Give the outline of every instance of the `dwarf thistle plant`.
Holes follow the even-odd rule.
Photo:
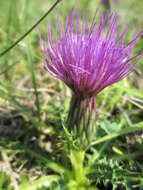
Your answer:
[[[95,128],[96,112],[95,113],[97,95],[105,88],[119,81],[132,72],[135,66],[131,64],[132,60],[136,60],[140,56],[132,57],[132,52],[134,47],[141,35],[141,33],[135,36],[133,40],[126,45],[125,41],[126,41],[127,28],[124,29],[122,33],[118,37],[118,18],[117,14],[102,14],[98,26],[96,18],[97,10],[90,26],[88,23],[88,18],[83,12],[82,26],[80,25],[79,12],[76,12],[76,19],[74,16],[74,7],[69,17],[67,15],[65,30],[59,19],[57,19],[56,32],[56,40],[54,43],[51,27],[49,24],[47,28],[47,43],[43,41],[44,53],[44,65],[48,72],[54,77],[64,82],[72,91],[72,96],[67,121],[67,127],[70,132],[73,132],[77,139],[79,139],[79,145],[87,145],[94,137]]]
[[[66,23],[64,28],[58,16],[56,27],[56,39],[54,42],[52,30],[50,25],[47,26],[47,41],[43,41],[40,37],[43,46],[44,54],[44,64],[46,69],[50,75],[62,81],[71,89],[72,95],[66,125],[67,130],[74,135],[77,140],[79,149],[72,149],[67,157],[69,156],[72,167],[72,178],[74,182],[76,181],[75,185],[73,189],[87,189],[91,186],[87,177],[84,168],[85,151],[95,136],[96,130],[96,100],[99,93],[107,87],[121,80],[131,73],[135,67],[136,64],[132,65],[132,61],[137,62],[142,55],[142,53],[133,57],[132,54],[134,47],[140,38],[142,33],[137,34],[127,45],[126,43],[127,27],[124,28],[122,33],[119,35],[118,16],[116,13],[109,14],[107,13],[102,15],[98,24],[96,18],[97,10],[91,24],[88,23],[88,18],[83,11],[82,24],[80,22],[79,12],[76,10],[76,16],[74,16],[74,8],[73,8],[70,15],[66,17]],[[95,187],[90,189],[96,189]]]

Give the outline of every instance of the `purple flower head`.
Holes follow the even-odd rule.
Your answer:
[[[47,36],[47,47],[44,41],[44,58],[45,66],[47,70],[52,76],[61,80],[78,96],[82,99],[90,97],[95,96],[100,92],[106,87],[112,84],[117,82],[128,75],[132,71],[134,67],[130,62],[134,59],[131,55],[134,47],[136,43],[142,34],[138,34],[131,42],[126,45],[125,40],[127,29],[125,28],[122,34],[118,38],[118,17],[115,13],[110,15],[108,14],[102,15],[98,26],[96,28],[96,13],[90,26],[88,25],[87,16],[83,15],[82,27],[80,23],[78,10],[76,16],[76,22],[74,26],[74,10],[73,8],[71,14],[66,20],[66,24],[65,31],[58,17],[57,21],[56,32],[56,42],[54,43],[52,32],[50,27],[48,27]],[[105,33],[105,27],[107,27],[107,31]],[[58,28],[60,33],[58,38]]]
[[[79,138],[80,144],[84,144],[91,139],[91,134],[94,134],[95,122],[95,115],[96,97],[104,88],[117,82],[124,78],[131,72],[132,72],[135,66],[131,64],[132,60],[136,60],[141,56],[132,57],[132,52],[135,45],[141,35],[141,33],[134,37],[132,41],[126,45],[125,41],[126,41],[127,28],[124,29],[122,33],[118,37],[118,18],[117,14],[108,14],[102,15],[98,25],[96,21],[96,13],[90,26],[88,23],[88,19],[84,12],[83,14],[82,24],[81,24],[78,11],[76,13],[76,19],[74,19],[74,10],[73,8],[69,18],[67,15],[65,30],[58,17],[56,28],[56,39],[54,43],[51,27],[48,25],[47,32],[47,45],[44,40],[44,61],[47,71],[54,77],[63,81],[73,92],[67,121],[68,130],[74,131],[77,137],[83,137]]]

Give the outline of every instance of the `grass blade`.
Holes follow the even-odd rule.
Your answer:
[[[29,66],[30,72],[31,72],[32,80],[34,91],[35,96],[36,100],[35,105],[36,103],[37,112],[39,121],[41,121],[40,110],[40,105],[38,93],[37,88],[37,84],[35,74],[34,68],[32,60],[32,56],[31,51],[29,46],[28,44],[27,50],[27,54]]]

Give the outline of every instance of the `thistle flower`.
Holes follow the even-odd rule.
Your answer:
[[[117,14],[108,14],[102,15],[98,27],[96,22],[96,18],[97,10],[90,26],[88,24],[88,19],[83,12],[82,26],[80,23],[79,14],[77,10],[76,14],[76,18],[74,21],[74,8],[69,16],[67,16],[65,30],[60,21],[57,17],[56,34],[56,41],[54,42],[51,28],[49,25],[47,28],[47,45],[44,40],[44,61],[45,67],[50,74],[54,77],[64,82],[72,91],[72,95],[68,118],[67,123],[68,128],[76,133],[77,136],[82,136],[82,139],[88,139],[94,129],[95,123],[95,114],[96,96],[105,88],[119,81],[125,77],[131,72],[132,72],[134,67],[131,62],[134,58],[134,60],[139,56],[131,57],[134,46],[139,39],[141,35],[141,33],[134,37],[132,41],[126,45],[125,43],[127,31],[126,27],[118,38],[118,18]]]

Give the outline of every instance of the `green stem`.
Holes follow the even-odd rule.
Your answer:
[[[73,176],[75,181],[76,181],[79,186],[84,186],[86,183],[87,182],[84,169],[84,164],[83,166],[85,156],[85,152],[82,150],[72,150],[70,154],[70,158],[72,165]]]

